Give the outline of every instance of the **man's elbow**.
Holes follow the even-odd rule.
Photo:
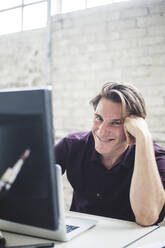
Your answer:
[[[137,217],[136,218],[136,223],[140,225],[145,227],[154,225],[158,220],[159,218],[159,214],[155,213],[153,214],[147,215],[143,215],[143,214]]]

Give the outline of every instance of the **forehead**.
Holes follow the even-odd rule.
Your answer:
[[[122,115],[122,108],[121,103],[117,103],[111,100],[104,98],[102,98],[99,102],[96,109],[95,113],[96,113],[104,117],[107,117],[115,119],[120,119]]]

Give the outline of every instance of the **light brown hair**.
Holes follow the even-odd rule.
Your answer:
[[[125,112],[128,111],[129,115],[135,115],[141,117],[145,119],[146,115],[146,110],[145,103],[143,97],[139,91],[133,85],[122,83],[109,82],[104,84],[101,90],[102,91],[89,102],[94,106],[94,110],[96,110],[98,104],[101,99],[104,98],[111,100],[115,102],[123,104],[122,105],[122,114],[123,118],[125,116]]]

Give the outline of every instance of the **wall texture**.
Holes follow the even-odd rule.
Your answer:
[[[165,143],[165,42],[165,1],[153,0],[134,0],[127,2],[117,3],[76,12],[54,17],[53,22],[53,80],[55,91],[57,95],[55,102],[57,135],[78,130],[86,130],[90,128],[91,124],[92,109],[88,103],[89,99],[98,91],[103,83],[109,81],[119,81],[132,83],[141,90],[146,100],[148,115],[148,124],[155,140],[160,143]]]
[[[56,16],[52,18],[52,83],[54,88],[53,95],[54,119],[56,140],[68,133],[80,130],[89,130],[91,126],[92,115],[93,113],[92,108],[89,104],[89,100],[100,90],[102,84],[108,81],[116,81],[132,83],[141,90],[146,100],[148,115],[147,121],[155,141],[165,146],[165,0],[132,0],[132,1],[117,3]],[[47,29],[40,29],[40,30],[14,34],[0,37],[0,88],[42,86],[46,85],[48,78],[47,39]],[[67,190],[69,186],[65,186]]]
[[[165,143],[165,37],[165,0],[132,0],[132,1],[117,3],[56,16],[52,18],[52,80],[54,91],[54,116],[56,135],[57,138],[61,138],[65,134],[79,130],[87,130],[91,128],[92,108],[89,104],[89,100],[93,97],[103,84],[108,81],[116,81],[132,83],[141,90],[146,100],[148,115],[148,124],[155,140],[160,143]],[[47,43],[47,37],[48,32],[45,28],[40,30],[14,34],[10,35],[0,36],[0,88],[42,86],[46,85],[48,78]]]

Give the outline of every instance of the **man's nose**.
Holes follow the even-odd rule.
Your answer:
[[[102,123],[100,126],[98,132],[99,130],[99,134],[100,138],[107,138],[109,136],[110,132],[110,128],[106,123]]]

